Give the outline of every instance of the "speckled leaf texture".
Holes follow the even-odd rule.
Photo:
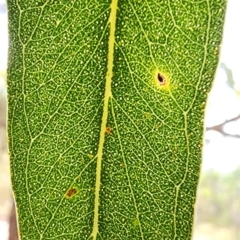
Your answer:
[[[8,129],[13,189],[17,205],[19,232],[22,240],[151,240],[180,240],[191,239],[196,191],[200,172],[204,108],[218,62],[226,1],[220,0],[94,0],[8,0],[10,41],[8,71]]]

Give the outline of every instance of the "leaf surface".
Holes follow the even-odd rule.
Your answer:
[[[34,1],[26,0],[8,0],[10,42],[8,72],[8,129],[13,189],[17,206],[20,236],[22,240],[79,239],[191,239],[195,198],[200,169],[203,128],[203,116],[206,100],[218,61],[226,0],[187,1],[175,0],[154,1],[126,0],[71,1],[63,0]]]

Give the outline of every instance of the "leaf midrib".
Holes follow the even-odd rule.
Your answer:
[[[114,48],[115,38],[116,20],[117,12],[118,0],[112,0],[111,6],[110,9],[111,9],[109,18],[108,22],[110,25],[110,32],[108,44],[108,59],[106,79],[105,89],[104,96],[104,100],[102,120],[99,140],[97,156],[96,177],[95,190],[94,213],[93,231],[92,234],[93,240],[97,239],[98,230],[99,210],[100,201],[99,200],[100,196],[101,174],[102,159],[103,153],[103,148],[105,137],[105,133],[107,125],[108,109],[109,99],[112,95],[111,90],[111,85],[113,73]]]

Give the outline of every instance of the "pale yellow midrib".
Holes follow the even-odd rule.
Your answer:
[[[111,96],[111,84],[113,73],[113,66],[114,48],[115,36],[116,20],[117,8],[118,0],[112,0],[111,7],[110,18],[109,16],[110,32],[108,46],[108,60],[106,80],[104,100],[103,111],[102,121],[101,126],[99,143],[97,155],[96,179],[95,193],[94,212],[93,232],[92,233],[93,240],[97,239],[98,228],[99,224],[98,222],[99,218],[99,200],[101,180],[101,170],[102,162],[103,148],[107,121],[108,113],[108,107],[109,99]]]

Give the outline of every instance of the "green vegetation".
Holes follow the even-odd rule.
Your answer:
[[[197,1],[111,1],[50,1],[8,0],[9,18],[10,49],[8,71],[8,129],[13,189],[17,206],[21,240],[32,239],[122,239],[191,239],[195,199],[200,169],[203,128],[203,117],[207,95],[210,89],[217,64],[225,9],[225,0]]]
[[[239,179],[240,173],[240,167],[234,171],[230,173],[226,174],[221,174],[217,172],[211,171],[204,172],[202,176],[201,186],[200,186],[198,194],[198,209],[197,213],[198,217],[198,221],[197,224],[207,222],[219,227],[228,227],[234,230],[236,234],[239,232],[240,220],[240,183]],[[238,238],[235,239],[239,239],[240,235],[238,235]]]

